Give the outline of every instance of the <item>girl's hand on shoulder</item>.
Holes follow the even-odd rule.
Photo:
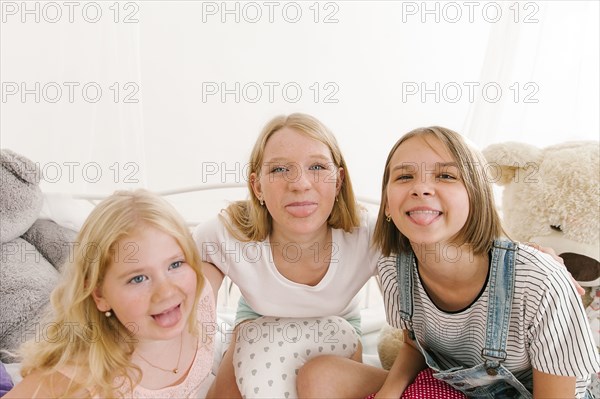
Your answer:
[[[540,251],[549,255],[566,268],[564,265],[564,261],[561,257],[557,255],[553,248],[549,247],[545,247],[535,243],[525,243],[528,245]],[[585,291],[573,277],[570,272],[567,271],[570,276],[575,289],[576,289],[577,293],[581,296],[585,295]]]

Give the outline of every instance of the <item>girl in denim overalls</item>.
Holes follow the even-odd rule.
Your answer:
[[[534,397],[547,398],[592,397],[585,389],[591,373],[600,371],[600,364],[583,308],[566,272],[560,265],[530,247],[499,239],[502,231],[485,171],[486,163],[478,153],[470,149],[459,135],[447,129],[434,127],[412,131],[399,140],[388,157],[383,182],[382,203],[374,239],[388,257],[380,259],[379,268],[389,320],[392,325],[405,330],[405,343],[377,397],[399,397],[422,369],[431,368],[435,378],[446,382],[469,397],[489,398],[506,397],[529,398]]]
[[[583,307],[566,271],[559,263],[531,247],[500,239],[502,232],[486,171],[494,172],[480,154],[470,148],[458,134],[447,129],[432,127],[412,131],[398,141],[388,156],[383,179],[381,208],[374,234],[374,243],[384,253],[378,264],[388,321],[394,327],[403,329],[405,339],[393,366],[387,376],[379,369],[344,359],[318,358],[300,370],[298,391],[312,397],[359,397],[367,392],[377,392],[376,398],[445,398],[454,397],[499,398],[591,398],[586,388],[591,374],[600,371],[600,363]]]

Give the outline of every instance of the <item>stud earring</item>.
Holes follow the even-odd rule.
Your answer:
[[[108,311],[107,311],[104,313],[105,317],[109,318],[113,315],[112,314],[110,310]]]
[[[264,200],[261,198],[259,198],[259,202],[261,206],[264,206]]]

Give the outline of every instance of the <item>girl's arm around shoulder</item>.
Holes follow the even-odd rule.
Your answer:
[[[533,369],[533,398],[535,399],[572,398],[575,391],[576,379],[575,377],[562,376],[552,375]]]
[[[225,274],[229,274],[229,265],[226,261],[227,257],[222,252],[224,248],[228,248],[228,244],[235,247],[235,239],[228,232],[219,216],[215,217],[207,221],[196,226],[192,234],[193,239],[196,244],[199,253],[202,260],[211,264],[219,269]]]
[[[217,299],[218,292],[223,280],[224,275],[216,266],[211,263],[206,262],[202,262],[202,272],[205,278],[210,285],[212,289],[214,296],[215,304]]]
[[[56,398],[64,395],[72,381],[60,372],[54,372],[49,375],[44,375],[39,371],[35,371],[28,375],[3,397],[3,399],[24,398]],[[91,398],[90,393],[84,389],[79,390],[69,394],[69,398]]]
[[[416,377],[418,373],[426,367],[426,363],[415,342],[410,339],[407,330],[404,330],[404,342],[400,348],[398,354],[382,388],[376,395],[377,399],[391,398],[396,399],[400,397],[405,390]]]

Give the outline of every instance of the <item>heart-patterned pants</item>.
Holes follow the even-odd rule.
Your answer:
[[[322,355],[336,355],[351,358],[358,348],[359,337],[354,328],[343,318],[336,316],[313,318],[281,318],[263,316],[239,325],[236,345],[233,356],[236,381],[243,398],[297,398],[296,385],[296,377],[299,369],[311,358]]]

